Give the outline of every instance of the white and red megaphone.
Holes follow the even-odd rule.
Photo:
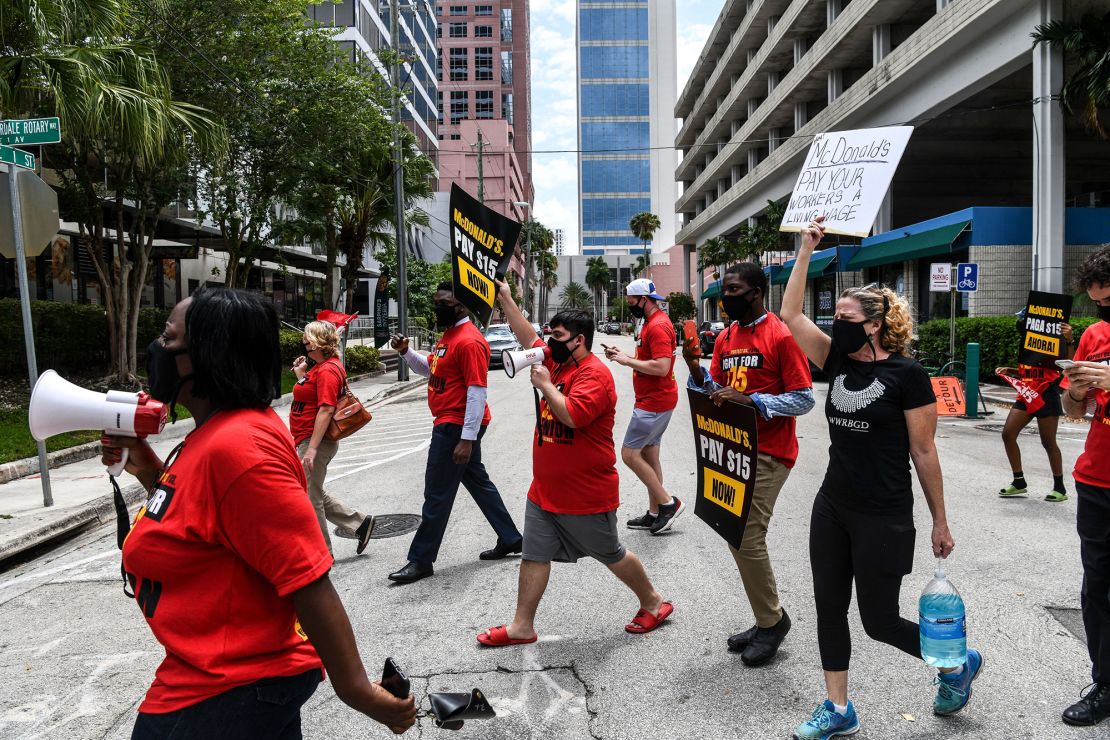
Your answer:
[[[153,399],[144,392],[109,391],[103,394],[82,388],[63,379],[54,370],[48,370],[39,377],[34,387],[30,403],[28,417],[31,435],[40,442],[52,436],[72,431],[102,429],[106,434],[141,438],[160,433],[166,423],[168,410],[164,404]],[[127,450],[123,448],[120,462],[108,468],[110,475],[117,476],[122,473],[127,460]]]
[[[513,378],[517,372],[527,367],[543,362],[550,353],[550,348],[546,345],[520,350],[502,350],[502,364],[505,372],[509,378]]]

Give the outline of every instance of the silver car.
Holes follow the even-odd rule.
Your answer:
[[[490,367],[502,367],[501,353],[506,350],[520,350],[521,346],[512,332],[508,324],[490,324],[485,333],[485,337],[490,347]]]

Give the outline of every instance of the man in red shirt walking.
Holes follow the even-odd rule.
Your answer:
[[[758,452],[755,491],[740,550],[731,548],[757,625],[728,639],[728,650],[741,653],[742,662],[752,667],[765,664],[773,658],[792,624],[779,601],[777,585],[766,545],[766,535],[777,498],[797,458],[796,418],[814,408],[809,362],[782,321],[764,308],[767,280],[761,268],[753,263],[740,263],[729,268],[722,278],[722,305],[732,323],[716,338],[708,378],[691,348],[684,345],[683,356],[690,370],[689,386],[711,394],[718,406],[727,401],[752,406],[757,410]]]
[[[394,337],[392,344],[413,371],[428,378],[428,404],[435,421],[428,456],[421,523],[410,546],[407,564],[387,577],[392,581],[403,584],[412,583],[433,574],[433,565],[446,529],[460,482],[469,492],[497,535],[496,546],[479,554],[481,560],[496,560],[521,551],[522,538],[482,462],[481,439],[491,418],[486,396],[490,349],[483,335],[471,321],[467,309],[454,297],[452,283],[444,282],[438,285],[434,300],[437,327],[444,332],[433,351],[426,356],[408,351],[408,338]]]
[[[654,630],[674,611],[652,584],[640,560],[619,542],[615,515],[619,504],[619,480],[612,434],[617,396],[611,373],[591,350],[594,326],[593,317],[581,310],[562,311],[550,320],[552,334],[546,345],[513,301],[507,284],[498,282],[501,306],[519,342],[526,347],[547,347],[551,355],[541,364],[531,366],[531,383],[543,395],[533,446],[533,481],[528,493],[516,613],[512,623],[489,629],[476,637],[481,645],[495,647],[536,642],[534,619],[550,575],[551,562],[574,562],[587,555],[603,563],[636,594],[640,608],[625,631],[639,634]]]
[[[635,405],[622,447],[622,460],[647,487],[649,502],[648,510],[644,515],[627,521],[627,527],[634,529],[649,530],[653,535],[668,531],[686,507],[679,498],[671,496],[663,487],[659,451],[659,446],[677,403],[677,386],[673,371],[675,359],[676,334],[667,314],[658,307],[657,301],[665,299],[656,293],[654,282],[648,279],[638,279],[628,283],[626,297],[633,317],[644,320],[634,358],[617,348],[603,345],[607,359],[632,369]]]
[[[1069,417],[1082,418],[1089,413],[1093,414],[1084,451],[1077,460],[1073,473],[1078,496],[1077,527],[1081,545],[1081,559],[1084,571],[1081,596],[1081,603],[1088,648],[1092,663],[1092,685],[1082,698],[1063,712],[1062,719],[1066,724],[1084,726],[1096,725],[1110,716],[1110,246],[1090,256],[1079,268],[1078,283],[1095,304],[1100,319],[1083,333],[1074,355],[1075,366],[1066,371],[1068,385],[1062,406]]]

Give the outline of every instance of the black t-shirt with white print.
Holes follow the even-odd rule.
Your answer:
[[[825,407],[830,436],[830,460],[821,491],[836,502],[871,511],[897,511],[912,507],[912,483],[910,467],[909,440],[905,411],[936,403],[928,373],[917,361],[897,354],[875,363],[854,360],[838,350],[834,344],[823,369],[829,379],[829,389]]]

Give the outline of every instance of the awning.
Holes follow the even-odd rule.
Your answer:
[[[953,244],[969,225],[971,221],[963,221],[957,223],[889,240],[861,248],[847,266],[854,270],[884,265],[953,252]]]
[[[807,274],[808,279],[822,276],[837,258],[837,251],[835,247],[817,252],[812,256]],[[785,264],[780,272],[771,279],[771,283],[777,285],[787,283],[795,265],[795,260],[791,259]]]
[[[702,300],[717,298],[720,294],[721,290],[721,280],[716,280],[705,289],[701,296]]]

